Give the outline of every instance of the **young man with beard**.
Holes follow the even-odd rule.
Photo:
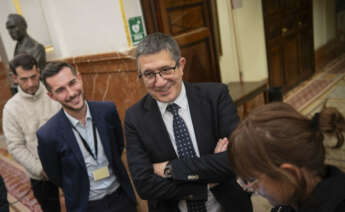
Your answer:
[[[42,73],[42,80],[46,87],[50,98],[58,102],[62,105],[62,109],[37,131],[38,143],[38,151],[44,169],[51,180],[63,189],[65,197],[67,211],[72,212],[124,212],[136,212],[136,200],[127,173],[121,160],[121,155],[124,145],[121,124],[115,105],[111,102],[93,102],[85,100],[81,75],[69,64],[62,62],[56,62],[48,64]]]
[[[31,55],[25,54],[19,54],[10,63],[10,67],[12,72],[14,81],[18,84],[18,92],[5,104],[3,111],[3,130],[8,148],[9,153],[13,156],[16,161],[24,167],[31,180],[31,184],[34,195],[40,204],[43,211],[48,212],[60,211],[58,187],[49,181],[42,167],[37,151],[37,142],[36,131],[61,108],[60,105],[50,99],[46,94],[46,90],[44,86],[40,81],[40,71],[36,60]]]

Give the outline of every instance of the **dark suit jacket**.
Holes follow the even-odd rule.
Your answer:
[[[140,196],[144,199],[148,199],[150,211],[169,212],[178,211],[177,204],[178,200],[187,199],[207,199],[206,183],[221,183],[211,190],[226,212],[231,211],[243,212],[252,211],[251,204],[248,193],[243,192],[241,188],[236,184],[233,172],[229,169],[227,153],[212,154],[219,138],[228,137],[236,127],[239,121],[236,110],[228,91],[227,86],[219,83],[207,83],[193,84],[185,83],[187,97],[194,129],[201,157],[187,160],[178,160],[167,131],[156,101],[150,95],[146,95],[143,99],[127,110],[125,122],[127,145],[127,154],[130,170],[137,190]],[[152,163],[162,162],[164,161],[172,161],[173,171],[173,179],[166,179],[154,174]],[[191,175],[200,177],[198,180],[188,180]]]
[[[72,126],[62,109],[57,114],[52,117],[48,122],[39,129],[37,133],[38,141],[38,151],[43,168],[50,180],[62,188],[64,192],[67,211],[79,212],[83,212],[87,211],[90,184],[83,156],[72,130]],[[93,121],[99,133],[105,154],[117,178],[120,183],[121,187],[133,202],[135,205],[135,198],[127,173],[121,160],[121,155],[124,147],[121,123],[114,104],[111,102],[88,102],[89,107]]]

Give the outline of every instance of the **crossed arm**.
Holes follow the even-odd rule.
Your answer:
[[[174,160],[170,161],[171,167],[172,176],[171,176],[173,180],[188,180],[184,178],[189,175],[198,174],[201,170],[200,166],[194,166],[196,165],[188,166],[193,160],[189,161],[184,161],[183,163],[179,163],[182,161]],[[166,161],[158,163],[153,163],[154,173],[164,178],[166,178],[165,170],[169,161]],[[214,154],[226,152],[229,142],[227,138],[221,138],[223,139],[219,139],[215,148],[214,150]],[[184,169],[181,169],[185,171],[184,173],[178,172],[177,166],[182,166],[180,165],[185,165]],[[193,161],[197,162],[197,164],[203,160],[196,159],[196,160]],[[207,178],[209,179],[208,183],[209,183],[213,180],[211,178]],[[200,180],[206,180],[208,179],[204,178]],[[214,179],[215,178],[217,176],[213,175]],[[216,185],[213,182],[212,186]],[[184,176],[184,177],[178,177],[180,176]]]
[[[158,175],[154,173],[154,171],[149,155],[137,134],[136,130],[130,123],[126,123],[127,152],[127,156],[130,170],[132,175],[133,180],[138,193],[143,199],[179,200],[186,199],[203,199],[207,198],[206,187],[201,185],[197,183],[180,183],[169,179],[163,178]]]

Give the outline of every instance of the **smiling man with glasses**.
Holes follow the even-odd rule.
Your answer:
[[[205,212],[226,212],[230,211],[245,212],[252,211],[249,195],[238,186],[233,172],[229,169],[227,154],[225,153],[228,143],[227,138],[240,121],[226,85],[219,83],[187,83],[182,80],[187,58],[182,57],[178,44],[172,37],[161,33],[155,33],[146,37],[138,46],[136,50],[136,57],[138,68],[138,75],[145,87],[148,94],[136,104],[127,110],[125,121],[127,144],[127,156],[134,183],[139,194],[144,199],[148,199],[149,212],[194,212],[198,211]]]

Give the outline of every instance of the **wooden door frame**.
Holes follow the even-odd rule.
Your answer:
[[[141,5],[147,34],[152,34],[150,33],[161,31],[158,29],[164,29],[165,27],[162,21],[164,17],[161,17],[161,13],[159,12],[162,8],[158,7],[160,6],[154,2],[158,0],[140,0]],[[219,82],[221,82],[221,78],[219,62],[219,58],[222,54],[222,50],[220,33],[218,17],[217,4],[215,0],[206,2],[210,4],[211,20],[209,20],[210,24],[210,31],[213,37],[212,42],[215,49],[214,53],[215,53],[216,64],[217,72],[216,74]],[[176,39],[180,42],[181,40]]]

